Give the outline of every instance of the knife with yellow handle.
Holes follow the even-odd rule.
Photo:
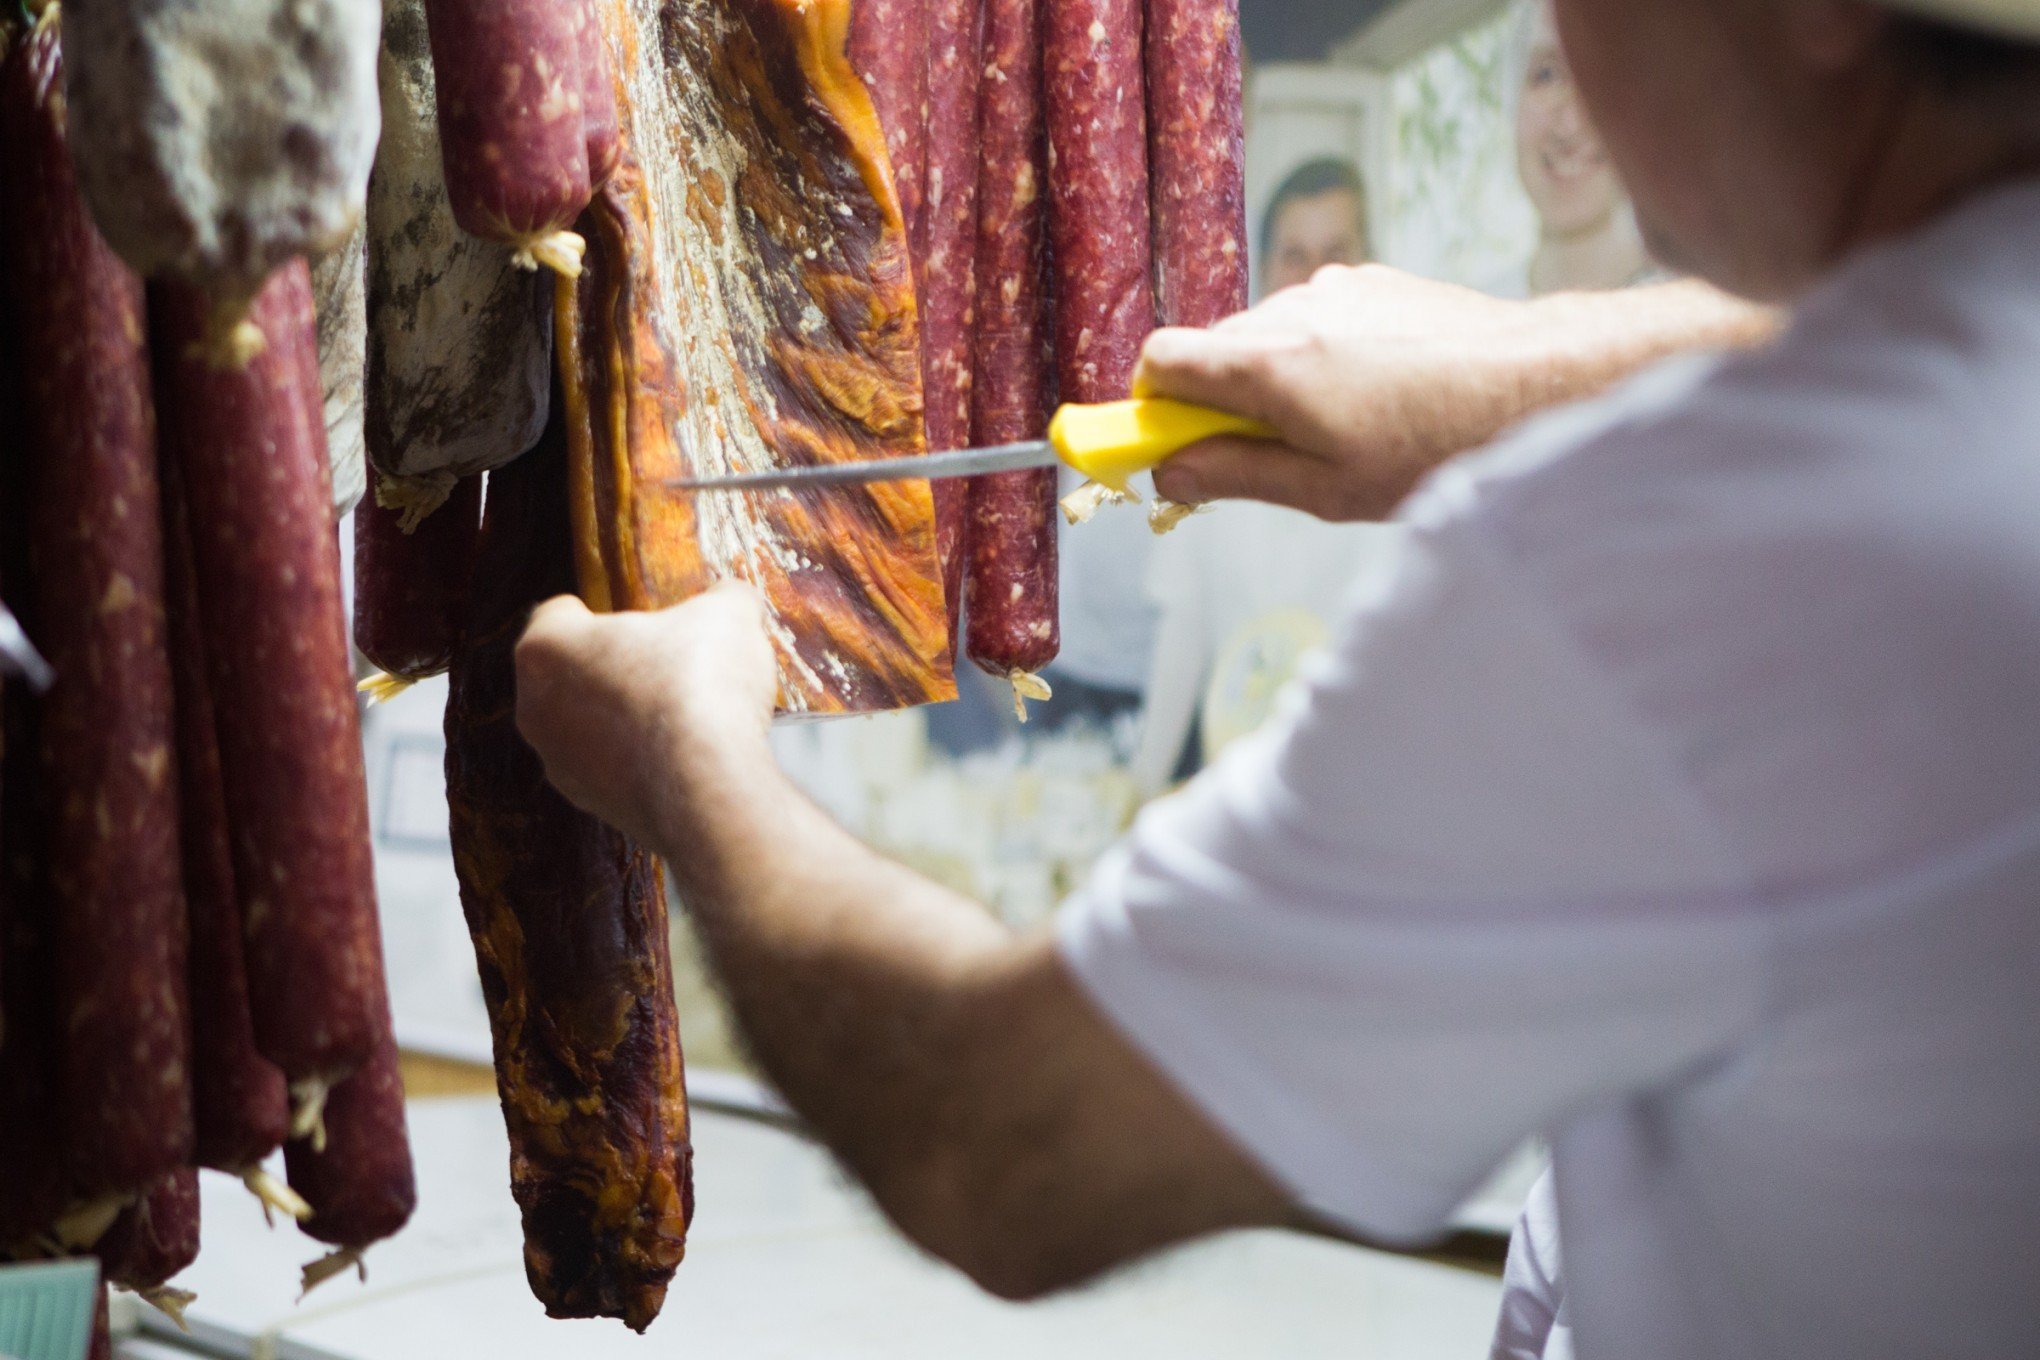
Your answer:
[[[1065,405],[1056,412],[1045,440],[917,456],[671,480],[669,487],[695,491],[753,490],[863,484],[877,481],[963,477],[1063,465],[1115,491],[1125,491],[1130,477],[1151,470],[1184,449],[1203,440],[1225,435],[1270,439],[1279,437],[1271,427],[1252,419],[1164,398],[1142,398],[1095,405]]]

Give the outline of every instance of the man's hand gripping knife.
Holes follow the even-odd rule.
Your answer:
[[[1332,267],[1207,330],[1163,329],[1149,337],[1135,381],[1136,395],[1172,397],[1259,419],[1281,433],[1282,440],[1219,438],[1187,449],[1156,470],[1156,492],[1167,500],[1190,506],[1223,499],[1259,499],[1335,521],[1386,519],[1426,475],[1451,457],[1482,445],[1538,410],[1595,395],[1654,361],[1682,352],[1759,344],[1776,333],[1777,315],[1692,281],[1608,293],[1559,293],[1528,302],[1510,301],[1373,265]]]
[[[1029,1298],[1073,1284],[1169,1244],[1230,1227],[1277,1224],[1294,1218],[1288,1196],[1241,1154],[1088,1003],[1046,938],[1014,936],[971,902],[866,849],[801,796],[777,770],[766,741],[776,688],[761,599],[746,587],[727,586],[664,612],[596,616],[568,597],[537,610],[517,655],[518,722],[559,790],[663,856],[695,921],[754,1058],[787,1100],[867,1187],[902,1232],[1000,1297]]]

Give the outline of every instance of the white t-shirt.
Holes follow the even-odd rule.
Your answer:
[[[1564,1294],[1563,1254],[1558,1231],[1556,1198],[1551,1173],[1547,1169],[1534,1183],[1512,1231],[1502,1281],[1502,1298],[1489,1360],[1575,1360],[1570,1317]]]
[[[1604,403],[1559,414],[1438,475],[1404,512],[1412,531],[1398,568],[1356,608],[1283,717],[1142,818],[1063,915],[1064,956],[1105,1012],[1305,1205],[1384,1239],[1424,1240],[1510,1148],[1539,1131],[1553,1139],[1571,1337],[1584,1359],[2040,1356],[2040,184],[1997,193],[1844,268],[1771,353],[1661,368]]]

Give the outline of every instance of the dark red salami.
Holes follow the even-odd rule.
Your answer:
[[[1043,48],[1045,101],[1049,148],[1049,219],[1054,288],[1056,359],[1061,399],[1087,403],[1124,399],[1129,391],[1140,348],[1154,326],[1141,0],[1045,0]]]
[[[847,47],[850,62],[869,89],[887,146],[899,208],[916,261],[923,255],[924,191],[928,121],[928,0],[852,0]]]
[[[200,1247],[200,1198],[197,1171],[184,1167],[162,1178],[126,1209],[93,1247],[106,1282],[137,1291],[155,1290],[195,1261]]]
[[[281,1144],[288,1128],[288,1098],[282,1072],[258,1052],[251,1021],[230,833],[188,516],[178,463],[173,459],[164,462],[166,596],[176,697],[184,882],[190,922],[190,1003],[193,1039],[192,1070],[196,1165],[244,1176],[257,1175],[261,1161]]]
[[[616,169],[622,153],[616,89],[608,42],[596,5],[587,0],[573,0],[581,16],[584,134],[589,161],[591,189],[599,189]]]
[[[286,1074],[301,1114],[314,1111],[323,1092],[370,1058],[386,1029],[359,725],[341,601],[338,548],[328,486],[318,374],[306,363],[313,320],[308,274],[300,261],[277,272],[257,297],[250,314],[272,342],[242,370],[213,370],[192,349],[206,322],[206,299],[183,285],[163,284],[151,310],[162,383],[166,454],[177,459],[188,506],[245,945],[250,1009],[258,1048]]]
[[[1241,48],[1237,0],[1146,0],[1146,61],[1155,287],[1159,321],[1168,326],[1205,327],[1247,307],[1247,277]]]
[[[0,1168],[0,1259],[20,1249],[45,1231],[65,1206],[59,1122],[49,1116],[55,1108],[52,1023],[56,1006],[50,983],[48,894],[42,877],[38,705],[28,687],[11,678],[0,686]],[[28,538],[26,515],[27,444],[21,427],[11,297],[0,287],[0,582],[22,605],[20,622],[32,635],[38,631],[26,597]],[[0,136],[0,204],[24,193],[14,146]],[[12,58],[0,64],[0,84],[11,88],[21,74]]]
[[[0,106],[0,141],[9,146],[10,184],[1,206],[17,339],[27,364],[21,391],[31,454],[28,480],[31,601],[37,643],[57,675],[41,706],[43,848],[55,926],[51,941],[57,999],[58,1101],[41,1118],[60,1117],[72,1192],[82,1198],[133,1194],[190,1158],[192,1139],[185,971],[185,913],[179,870],[171,681],[164,624],[161,531],[142,284],[99,237],[76,188],[64,130],[58,26],[45,22],[8,58]]]
[[[587,123],[584,112],[586,0],[428,0],[427,12],[446,185],[457,223],[471,234],[512,246],[518,264],[531,269],[542,263],[570,276],[578,276],[584,241],[569,229],[590,201],[592,189]]]
[[[924,243],[920,251],[920,306],[926,439],[930,451],[963,448],[969,444],[974,354],[975,275],[978,161],[978,89],[982,56],[982,16],[980,0],[927,0],[928,125],[924,186]],[[967,552],[967,487],[958,480],[934,481],[938,551],[943,569],[951,638],[957,637]]]
[[[382,1027],[374,1054],[365,1066],[331,1092],[324,1111],[324,1139],[298,1138],[286,1144],[286,1166],[290,1188],[302,1196],[312,1213],[300,1226],[309,1235],[336,1248],[334,1252],[305,1269],[305,1288],[359,1264],[364,1249],[396,1232],[408,1221],[416,1202],[415,1179],[405,1120],[399,1054],[389,1026],[387,1003],[379,1001]]]
[[[383,507],[373,490],[355,510],[354,597],[354,646],[371,663],[397,680],[414,681],[446,671],[459,637],[479,530],[481,478],[472,477],[456,482],[447,500],[406,531],[403,511]]]
[[[972,438],[980,446],[1042,437],[1046,433],[1054,386],[1047,263],[1047,146],[1041,63],[1041,0],[985,0],[983,75],[980,88],[980,152]],[[1002,678],[1034,675],[1058,652],[1056,472],[1049,469],[973,478],[968,485],[967,647],[971,660]]]

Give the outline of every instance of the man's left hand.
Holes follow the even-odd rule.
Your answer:
[[[569,799],[649,847],[659,844],[658,827],[688,793],[687,777],[709,753],[763,744],[776,696],[776,661],[765,631],[764,600],[750,587],[724,586],[681,605],[658,612],[595,615],[574,597],[558,597],[537,609],[515,653],[518,728],[542,758],[549,780]]]

